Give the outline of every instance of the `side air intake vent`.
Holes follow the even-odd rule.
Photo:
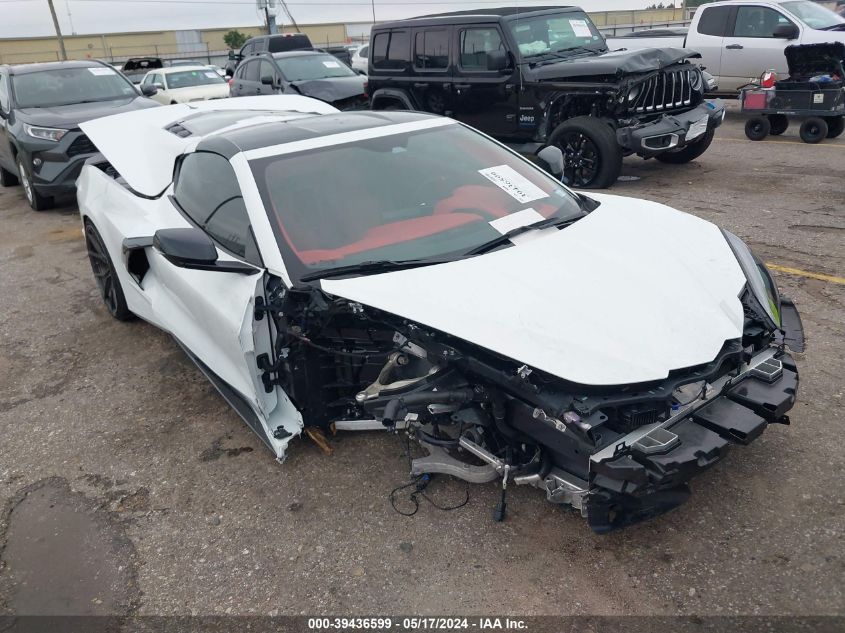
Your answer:
[[[184,127],[179,123],[174,123],[164,128],[169,132],[181,138],[188,137],[192,135],[191,131]]]

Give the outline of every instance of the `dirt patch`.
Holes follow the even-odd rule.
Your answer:
[[[125,534],[123,525],[116,515],[104,509],[98,501],[71,490],[64,478],[48,478],[21,489],[7,505],[0,527],[0,613],[23,615],[129,615],[136,609],[140,597],[136,579],[136,556],[134,546]]]
[[[252,452],[253,448],[248,446],[243,447],[229,448],[222,446],[224,439],[232,439],[229,435],[216,439],[209,448],[202,451],[199,457],[200,461],[205,462],[214,461],[223,456],[230,457],[235,457],[243,453]]]

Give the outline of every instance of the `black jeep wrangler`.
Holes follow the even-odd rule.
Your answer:
[[[548,145],[558,146],[565,155],[564,182],[576,187],[608,188],[618,177],[623,156],[633,154],[670,163],[684,163],[699,157],[710,145],[715,130],[725,117],[723,104],[704,100],[706,81],[700,69],[688,60],[699,56],[693,51],[672,48],[609,52],[604,39],[588,16],[578,7],[512,7],[441,14],[376,25],[372,30],[369,61],[369,89],[372,109],[413,109],[448,115],[466,123],[529,155]]]

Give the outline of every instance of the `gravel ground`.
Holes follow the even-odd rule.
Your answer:
[[[589,614],[845,614],[845,489],[842,433],[845,320],[845,285],[776,272],[783,293],[795,299],[804,319],[809,351],[798,356],[802,383],[791,426],[774,426],[749,448],[735,448],[727,459],[693,482],[694,495],[685,506],[659,519],[606,536],[595,536],[574,512],[547,504],[539,490],[511,488],[508,521],[492,522],[496,485],[471,487],[466,507],[446,513],[424,503],[412,519],[393,512],[386,494],[407,477],[398,439],[377,433],[333,437],[334,455],[326,456],[309,440],[294,441],[288,461],[280,467],[169,337],[143,322],[120,323],[108,318],[95,290],[74,206],[37,214],[25,205],[20,187],[0,191],[0,298],[0,510],[0,611],[23,613],[212,614],[446,614],[450,613]],[[756,144],[743,138],[741,117],[733,110],[710,150],[696,162],[679,168],[630,158],[613,193],[654,199],[715,222],[745,238],[767,262],[817,273],[845,277],[845,137],[813,147],[799,142],[796,131]],[[443,505],[463,499],[465,484],[444,479],[431,485],[431,496]]]

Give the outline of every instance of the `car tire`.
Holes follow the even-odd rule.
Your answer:
[[[745,126],[745,134],[751,141],[761,141],[769,135],[771,128],[769,118],[757,116],[747,120]]]
[[[19,179],[24,191],[25,196],[31,208],[36,211],[41,211],[49,209],[54,206],[54,201],[52,197],[48,196],[44,196],[37,191],[32,183],[32,177],[25,164],[23,158],[19,156],[18,159]]]
[[[557,146],[564,153],[564,172],[561,180],[566,184],[573,187],[598,189],[610,187],[617,179],[621,171],[623,154],[612,127],[602,120],[587,115],[570,119],[557,126],[549,138],[549,144]]]
[[[699,157],[708,149],[712,142],[715,134],[715,129],[710,129],[700,138],[695,140],[691,143],[677,150],[672,150],[659,154],[655,157],[658,161],[669,164],[685,164]]]
[[[845,116],[840,116],[838,117],[830,117],[826,119],[828,126],[827,138],[832,139],[839,137],[845,130]]]
[[[824,119],[817,117],[809,117],[802,124],[799,131],[802,141],[809,144],[817,144],[826,138],[829,130],[827,123]]]
[[[129,309],[118,277],[106,247],[98,231],[92,222],[86,220],[84,224],[84,231],[86,246],[92,270],[103,302],[110,315],[119,321],[128,321],[133,319],[134,315]]]
[[[19,184],[19,179],[12,173],[4,168],[0,167],[0,186],[5,187],[9,187],[14,186]]]
[[[770,124],[770,135],[781,135],[789,128],[789,117],[781,114],[775,114],[773,115],[768,115],[768,119]]]

